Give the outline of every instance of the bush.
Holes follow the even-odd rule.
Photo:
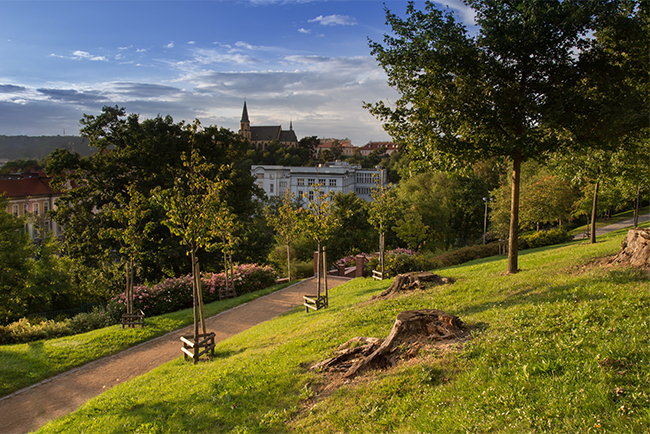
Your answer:
[[[86,313],[80,313],[72,318],[60,321],[50,320],[41,320],[37,319],[31,321],[27,318],[23,318],[6,326],[0,326],[0,344],[10,344],[31,342],[42,339],[50,339],[87,332],[96,329],[106,327],[119,322],[112,317],[110,311],[102,308],[94,308],[92,312]]]
[[[188,275],[183,277],[166,279],[152,287],[143,285],[134,287],[134,310],[141,310],[148,316],[154,316],[187,308],[193,306],[192,285],[192,276]],[[271,267],[254,264],[235,266],[233,279],[235,290],[238,295],[254,291],[273,285],[276,278],[275,273]],[[203,294],[204,302],[209,303],[219,299],[219,290],[225,286],[225,273],[206,273],[201,276],[203,287]],[[122,306],[126,305],[126,296],[123,292],[112,300]]]
[[[569,234],[565,228],[553,228],[548,230],[544,230],[522,236],[522,238],[526,241],[530,248],[534,248],[563,243],[570,241],[574,238]]]
[[[399,249],[385,252],[384,256],[385,264],[384,269],[390,276],[394,276],[413,271],[426,271],[434,268],[438,264],[423,255],[412,250]],[[367,274],[371,274],[372,270],[380,270],[379,255],[371,255],[366,266]]]

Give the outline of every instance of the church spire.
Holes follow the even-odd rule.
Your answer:
[[[247,108],[246,101],[244,101],[242,116],[240,123],[239,135],[246,139],[251,140],[251,131]]]
[[[242,118],[240,122],[245,122],[249,123],[249,120],[247,108],[246,101],[244,101],[243,111],[242,114]]]

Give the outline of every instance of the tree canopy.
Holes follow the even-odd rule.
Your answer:
[[[549,0],[544,2],[468,0],[467,4],[475,10],[477,31],[473,34],[449,12],[440,11],[433,2],[427,1],[424,10],[417,10],[412,2],[407,6],[406,19],[386,10],[386,17],[393,33],[384,35],[383,43],[370,41],[371,51],[385,70],[389,83],[401,96],[392,107],[382,101],[366,105],[370,112],[382,120],[385,128],[413,159],[416,164],[453,170],[463,170],[471,163],[494,157],[508,157],[513,164],[509,242],[508,273],[517,272],[520,168],[523,161],[544,156],[548,152],[577,147],[609,145],[602,142],[585,143],[579,140],[567,140],[567,113],[594,113],[592,98],[581,91],[580,83],[597,74],[597,65],[604,60],[601,55],[596,63],[583,61],[595,48],[592,31],[597,29],[598,18],[607,13],[621,13],[620,4],[632,2],[572,1]]]

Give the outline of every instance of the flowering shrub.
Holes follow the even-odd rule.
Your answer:
[[[134,309],[144,311],[147,316],[154,316],[191,307],[193,303],[192,292],[192,276],[188,275],[183,277],[166,279],[151,287],[142,285],[134,287]],[[233,279],[235,290],[238,295],[258,290],[270,286],[275,283],[275,275],[272,267],[253,264],[235,266]],[[219,290],[225,287],[225,273],[204,273],[201,277],[203,285],[203,294],[204,302],[208,303],[219,299]],[[119,304],[126,305],[126,295],[123,293],[114,298]]]

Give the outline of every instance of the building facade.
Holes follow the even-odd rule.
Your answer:
[[[276,196],[284,197],[288,189],[295,197],[303,199],[303,203],[307,203],[317,185],[321,185],[322,191],[336,193],[340,192],[344,193],[355,192],[360,198],[370,202],[372,188],[380,183],[386,181],[385,172],[375,169],[366,169],[356,165],[352,165],[347,162],[328,162],[318,167],[279,166],[275,165],[252,165],[251,174],[256,180],[257,186],[263,189],[268,197]]]
[[[37,241],[47,232],[52,231],[56,237],[62,235],[62,228],[49,216],[49,212],[56,209],[56,201],[63,194],[55,190],[50,186],[50,179],[41,171],[18,174],[0,175],[0,194],[8,198],[6,211],[16,217],[28,217],[26,227],[29,237]]]
[[[244,102],[244,105],[238,134],[249,141],[254,147],[264,150],[273,140],[288,147],[298,147],[298,140],[291,121],[289,130],[282,130],[281,125],[273,126],[251,126],[248,114],[246,102]]]

